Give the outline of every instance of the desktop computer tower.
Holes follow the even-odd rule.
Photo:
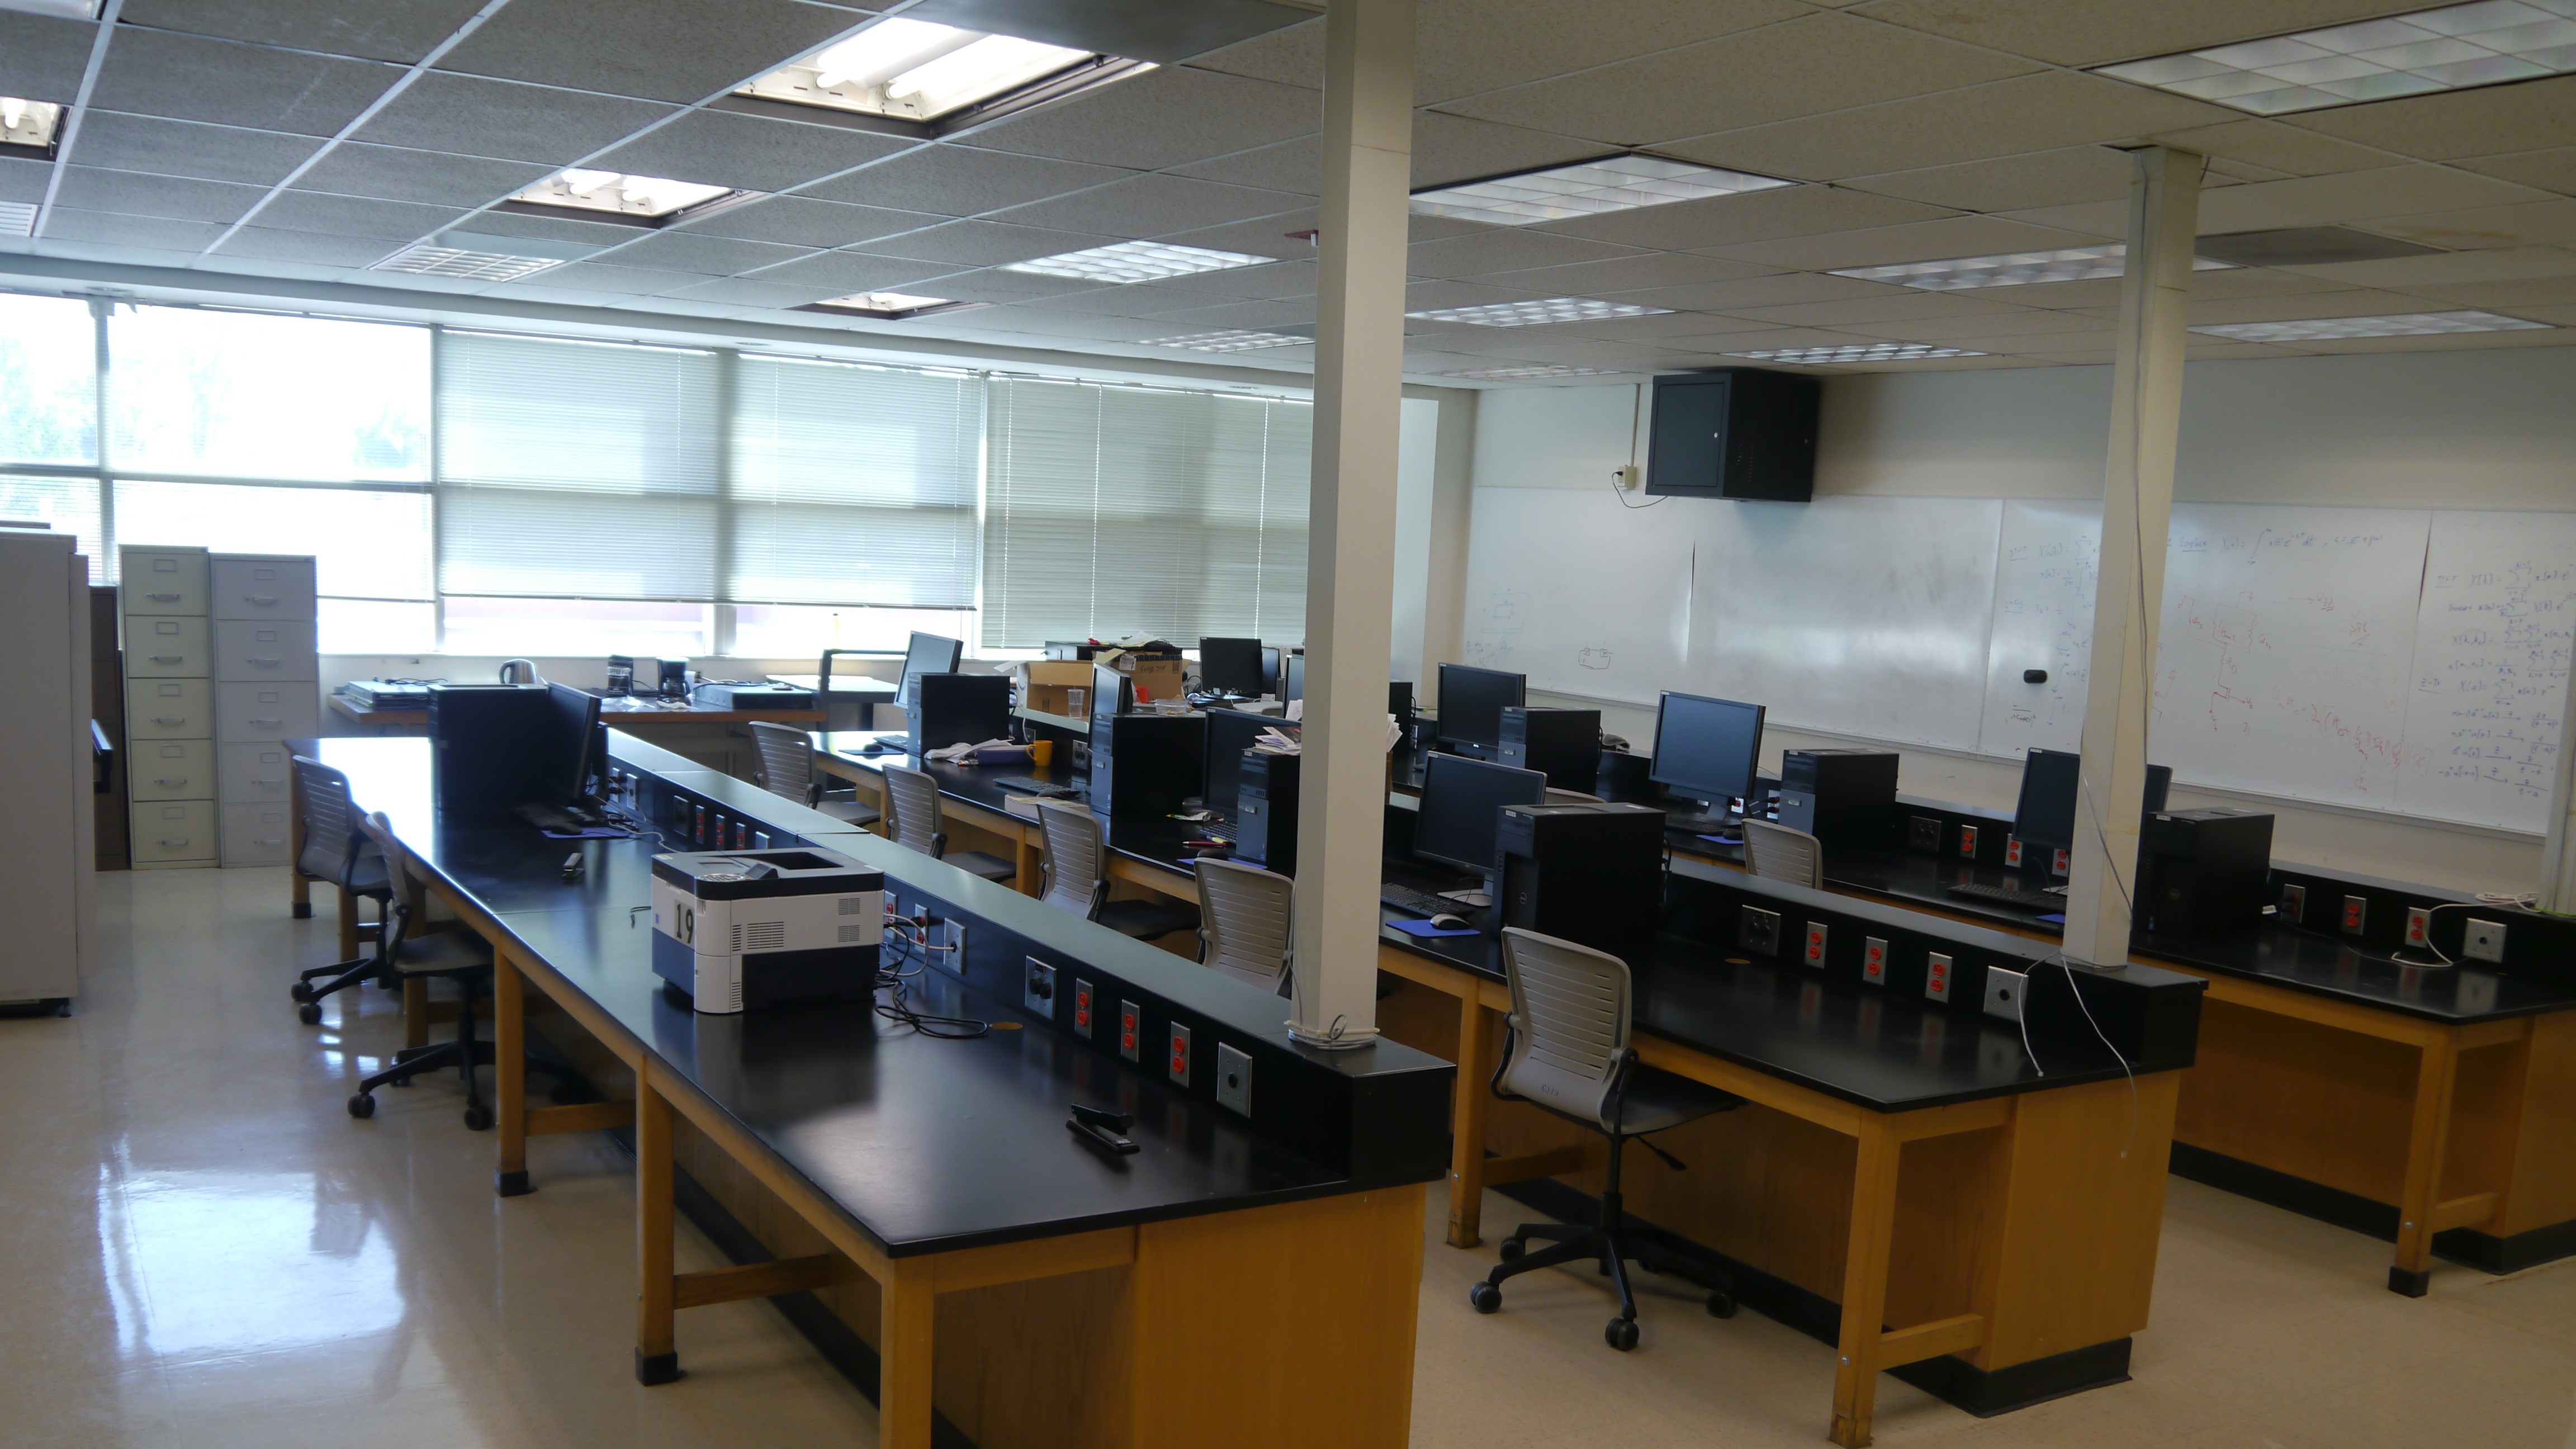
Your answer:
[[[1298,827],[1300,756],[1253,751],[1244,758],[1238,783],[1236,858],[1291,877],[1295,875]]]
[[[1184,802],[1201,791],[1205,776],[1206,719],[1203,715],[1134,713],[1094,719],[1090,741],[1090,807],[1096,815],[1109,818],[1172,814],[1184,808]]]
[[[1778,824],[1814,835],[1830,850],[1882,849],[1892,843],[1898,764],[1896,752],[1857,749],[1820,749],[1784,751],[1779,790]]]
[[[1600,712],[1596,709],[1506,707],[1501,713],[1499,756],[1503,765],[1545,773],[1549,787],[1596,794],[1600,764]]]
[[[1616,802],[1503,807],[1497,833],[1498,866],[1490,886],[1500,926],[1521,928],[1585,944],[1634,962],[1652,946],[1662,917],[1664,813],[1644,806]]]
[[[2274,815],[2246,810],[2220,807],[2150,813],[2143,821],[2139,841],[2136,928],[2149,935],[2179,940],[2207,940],[2250,931],[2259,926],[2266,901]]]
[[[1008,675],[941,673],[919,675],[914,682],[915,697],[908,713],[907,749],[915,755],[961,743],[976,744],[1010,737],[1012,724],[1011,701],[1012,679]]]
[[[441,814],[450,820],[503,817],[546,792],[536,773],[549,754],[537,744],[548,738],[554,724],[550,691],[543,685],[440,685],[429,688],[428,733],[432,742],[434,799]]]

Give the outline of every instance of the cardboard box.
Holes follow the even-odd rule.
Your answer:
[[[1017,666],[1019,699],[1022,708],[1059,716],[1086,717],[1088,712],[1088,692],[1092,684],[1092,665],[1081,661],[1030,661]],[[1068,692],[1078,693],[1083,697],[1078,707]]]

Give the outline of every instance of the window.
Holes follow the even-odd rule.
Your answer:
[[[113,484],[118,544],[185,544],[226,552],[315,555],[321,649],[328,653],[410,652],[431,647],[435,637],[431,548],[431,498],[425,491],[198,483],[119,479]]]
[[[770,605],[740,605],[735,608],[733,655],[755,658],[818,658],[824,648],[903,652],[913,631],[956,637],[966,632],[970,616],[962,611]]]
[[[450,654],[602,656],[613,653],[660,658],[689,658],[712,653],[708,605],[680,602],[538,598],[450,597],[444,601],[443,649]]]
[[[57,531],[78,536],[78,549],[88,560],[92,583],[108,583],[105,541],[101,531],[98,482],[87,477],[53,477],[37,478],[0,476],[0,519],[43,521]]]
[[[313,481],[427,481],[429,473],[430,332],[422,327],[165,307],[124,307],[109,318],[109,465],[124,472]]]
[[[996,378],[992,390],[985,531],[984,646],[1033,649],[1047,640],[1142,631],[1188,645],[1205,635],[1261,637],[1290,644],[1302,640],[1312,406],[1274,398]]]
[[[87,304],[78,300],[0,295],[0,462],[85,465],[96,460],[95,325]]]

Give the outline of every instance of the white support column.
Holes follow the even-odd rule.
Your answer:
[[[1300,849],[1294,926],[1295,1036],[1310,1043],[1356,1045],[1374,1039],[1378,876],[1386,793],[1386,688],[1389,672],[1414,50],[1413,0],[1331,0],[1327,11],[1323,177],[1307,611],[1307,675],[1300,790]]]
[[[2180,414],[2184,348],[2202,157],[2161,147],[2133,150],[2126,263],[2119,314],[2090,677],[2081,747],[2083,756],[2064,943],[2073,959],[2110,966],[2127,961],[2137,877],[2138,827],[2144,791],[2147,737]]]
[[[2571,715],[2576,715],[2576,659],[2571,659],[2568,677],[2560,698],[2557,758],[2536,899],[2539,909],[2561,912],[2576,911],[2576,840],[2570,837],[2576,830],[2576,728],[2570,725]]]

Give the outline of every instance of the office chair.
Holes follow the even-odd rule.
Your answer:
[[[748,723],[759,757],[759,782],[766,790],[806,805],[843,822],[864,828],[880,819],[880,812],[855,800],[838,800],[825,797],[825,780],[813,769],[813,739],[803,730],[775,722],[755,721]]]
[[[352,1118],[365,1119],[375,1114],[374,1090],[385,1085],[409,1086],[417,1075],[452,1065],[458,1069],[466,1088],[465,1126],[478,1132],[493,1125],[494,1117],[480,1096],[478,1067],[492,1059],[491,1044],[478,1042],[475,1032],[476,1002],[489,995],[494,962],[491,950],[478,936],[462,928],[434,929],[415,921],[413,906],[396,894],[374,966],[375,973],[395,982],[448,979],[458,986],[457,1038],[449,1042],[398,1050],[392,1065],[363,1079],[345,1105]],[[391,879],[405,879],[403,852],[384,813],[366,816],[357,827],[381,852]]]
[[[1605,1134],[1610,1149],[1596,1227],[1551,1223],[1523,1224],[1500,1245],[1501,1264],[1469,1290],[1475,1310],[1490,1314],[1501,1307],[1500,1284],[1513,1276],[1565,1263],[1595,1261],[1613,1281],[1621,1309],[1604,1331],[1613,1349],[1630,1351],[1638,1344],[1637,1312],[1625,1262],[1684,1279],[1709,1290],[1708,1312],[1730,1318],[1736,1306],[1732,1285],[1720,1274],[1629,1234],[1623,1215],[1620,1175],[1623,1142],[1743,1105],[1741,1097],[1641,1064],[1631,1046],[1631,975],[1620,958],[1579,944],[1508,926],[1501,934],[1511,1004],[1506,1050],[1490,1084],[1498,1098],[1521,1100]],[[1681,1163],[1648,1142],[1648,1148],[1679,1170]],[[1533,1238],[1552,1245],[1534,1253],[1525,1250]]]
[[[1042,801],[1037,806],[1043,842],[1044,902],[1135,939],[1146,940],[1199,926],[1200,913],[1183,905],[1141,900],[1110,900],[1107,859],[1100,819],[1083,808]]]
[[[1237,862],[1204,857],[1193,860],[1200,901],[1201,963],[1245,982],[1289,994],[1292,962],[1293,883],[1288,877]]]
[[[1746,865],[1749,874],[1816,889],[1824,889],[1821,842],[1813,835],[1769,822],[1748,818],[1743,822]]]
[[[1549,805],[1592,803],[1604,803],[1603,797],[1589,793],[1552,787],[1547,787],[1544,792],[1543,803]]]
[[[307,757],[290,756],[290,790],[303,819],[304,844],[293,868],[309,879],[329,881],[350,897],[375,901],[378,920],[359,926],[360,939],[381,942],[390,916],[392,886],[382,854],[355,826],[355,811],[346,774]],[[375,977],[377,956],[362,956],[302,971],[289,991],[304,1025],[320,1023],[322,998]]]
[[[936,781],[924,772],[909,767],[887,764],[882,768],[886,784],[886,801],[891,814],[891,838],[898,844],[944,861],[989,881],[1007,883],[1017,878],[1017,866],[990,854],[968,851],[952,856],[947,853],[947,837],[941,827],[941,801]]]

